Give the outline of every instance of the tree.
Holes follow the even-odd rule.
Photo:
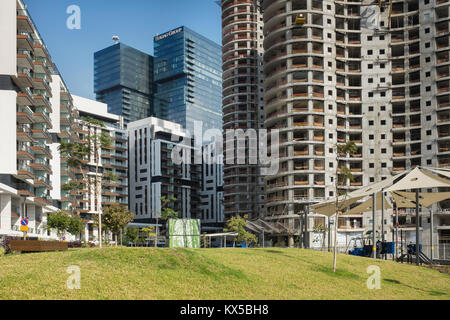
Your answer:
[[[157,228],[149,226],[151,227],[144,228],[140,230],[146,234],[148,238],[153,237],[155,237],[155,243],[157,243],[157,240],[155,230]]]
[[[133,221],[134,217],[134,214],[130,212],[126,206],[118,204],[114,204],[106,207],[102,216],[102,220],[104,228],[112,232],[114,236],[117,247],[118,239],[118,235],[122,229],[126,227],[129,223]]]
[[[101,200],[102,185],[104,181],[117,181],[117,177],[111,173],[106,173],[100,174],[99,169],[101,162],[101,150],[111,148],[112,142],[111,137],[104,133],[97,133],[105,126],[103,122],[90,117],[86,117],[79,123],[88,129],[87,137],[84,139],[87,143],[82,141],[74,142],[62,142],[59,148],[60,155],[67,158],[68,167],[77,169],[77,173],[82,175],[82,180],[69,183],[63,186],[63,190],[76,192],[78,195],[82,195],[84,190],[88,190],[88,196],[94,195],[94,201],[97,205],[97,210],[94,208],[90,211],[98,211],[98,231],[99,247],[102,248],[102,227],[101,218],[103,210]],[[85,170],[85,166],[90,162],[93,162],[95,166],[95,178],[91,175],[87,175],[88,170]]]
[[[345,144],[336,144],[336,158],[337,164],[336,168],[335,191],[336,200],[335,205],[336,213],[335,211],[334,234],[334,240],[333,263],[333,272],[336,273],[337,263],[337,250],[338,238],[337,236],[339,217],[340,212],[344,209],[345,204],[347,195],[347,190],[338,188],[341,186],[345,186],[350,179],[351,183],[354,179],[350,169],[344,164],[346,163],[341,163],[341,159],[347,157],[347,156],[351,157],[356,153],[358,149],[355,143],[350,141]]]
[[[69,218],[68,228],[67,226],[67,232],[68,232],[73,235],[79,235],[82,233],[84,226],[83,220],[78,216],[76,215],[74,215]]]
[[[47,218],[47,222],[46,229],[48,230],[52,230],[56,231],[59,239],[62,240],[62,238],[67,232],[73,235],[77,235],[81,233],[83,228],[83,224],[81,220],[78,216],[73,216],[68,214],[61,211],[57,211],[59,212],[49,214]]]
[[[128,227],[127,229],[126,227],[126,231],[125,235],[127,242],[133,242],[135,245],[138,241],[139,237],[139,230],[136,228]]]
[[[246,223],[247,225],[248,215],[246,215],[242,217],[238,215],[238,216],[233,217],[227,221],[227,228],[224,229],[224,232],[237,232],[238,234],[237,238],[235,239],[239,242],[252,243],[258,244],[258,240],[256,236],[245,229]]]

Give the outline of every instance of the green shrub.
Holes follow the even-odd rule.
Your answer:
[[[1,245],[0,247],[0,257],[4,256],[6,252],[6,251]]]

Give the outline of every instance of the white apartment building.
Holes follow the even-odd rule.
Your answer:
[[[0,50],[0,105],[2,112],[0,119],[0,152],[2,156],[0,162],[0,236],[22,236],[23,232],[19,232],[21,218],[30,219],[28,236],[47,239],[56,238],[56,234],[50,234],[44,229],[48,213],[60,210],[70,210],[73,201],[62,193],[61,182],[68,177],[59,155],[58,148],[60,141],[73,139],[71,127],[77,114],[72,105],[70,95],[51,58],[43,41],[21,0],[5,0],[0,3],[0,35],[4,41]]]
[[[203,163],[196,164],[195,158],[196,152],[203,152],[194,147],[194,142],[186,133],[181,125],[160,119],[151,117],[128,124],[129,146],[130,203],[130,210],[135,213],[135,222],[142,224],[156,224],[156,218],[160,216],[162,208],[161,197],[165,196],[168,200],[173,197],[177,200],[171,204],[172,208],[179,213],[180,218],[186,218],[201,219],[205,230],[219,230],[222,226],[223,220],[221,172],[217,166],[203,167]],[[172,152],[176,153],[185,160],[180,163],[173,162]],[[214,151],[209,146],[204,148],[210,156]]]
[[[76,131],[78,135],[77,142],[94,144],[88,141],[89,136],[106,134],[109,138],[112,144],[107,148],[98,148],[96,151],[93,144],[91,155],[85,159],[84,165],[82,169],[70,168],[75,178],[73,181],[83,181],[90,180],[90,190],[84,190],[80,193],[74,191],[72,195],[76,198],[78,205],[75,209],[76,213],[80,215],[87,222],[82,237],[86,242],[98,240],[98,232],[93,224],[93,220],[97,221],[100,209],[104,210],[105,206],[117,203],[128,206],[128,139],[127,132],[124,128],[123,117],[109,113],[107,104],[73,95],[73,102],[79,113],[79,118],[77,119],[78,127]],[[94,180],[96,175],[96,170],[97,158],[99,170],[97,179],[100,183],[98,193],[95,192]],[[100,121],[101,125],[88,125],[86,119],[89,118]],[[106,178],[111,174],[115,176],[114,180]],[[100,195],[98,200],[96,194]]]

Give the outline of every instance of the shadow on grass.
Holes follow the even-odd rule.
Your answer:
[[[391,284],[400,285],[414,290],[421,291],[428,294],[432,296],[444,296],[449,295],[449,293],[439,292],[441,291],[432,290],[428,291],[423,289],[414,287],[406,284],[404,284],[397,280],[389,279],[383,279],[383,281]]]
[[[208,258],[206,258],[197,251],[185,249],[178,249],[172,252],[175,253],[171,258],[158,265],[158,269],[170,269],[174,270],[179,269],[186,269],[200,274],[214,280],[221,281],[232,278],[239,280],[250,281],[246,274],[239,270],[231,268]]]
[[[337,269],[335,273],[333,271],[331,267],[329,268],[324,266],[316,265],[317,266],[313,266],[310,268],[312,271],[319,272],[323,273],[331,277],[336,277],[344,279],[353,279],[358,280],[362,278],[356,274],[353,273],[345,270],[339,269]]]

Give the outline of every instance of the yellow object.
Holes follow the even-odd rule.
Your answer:
[[[28,232],[29,231],[29,227],[27,226],[21,226],[20,229],[21,232]]]
[[[306,19],[303,14],[299,14],[296,18],[296,22],[295,20],[296,25],[304,25],[306,23]]]

